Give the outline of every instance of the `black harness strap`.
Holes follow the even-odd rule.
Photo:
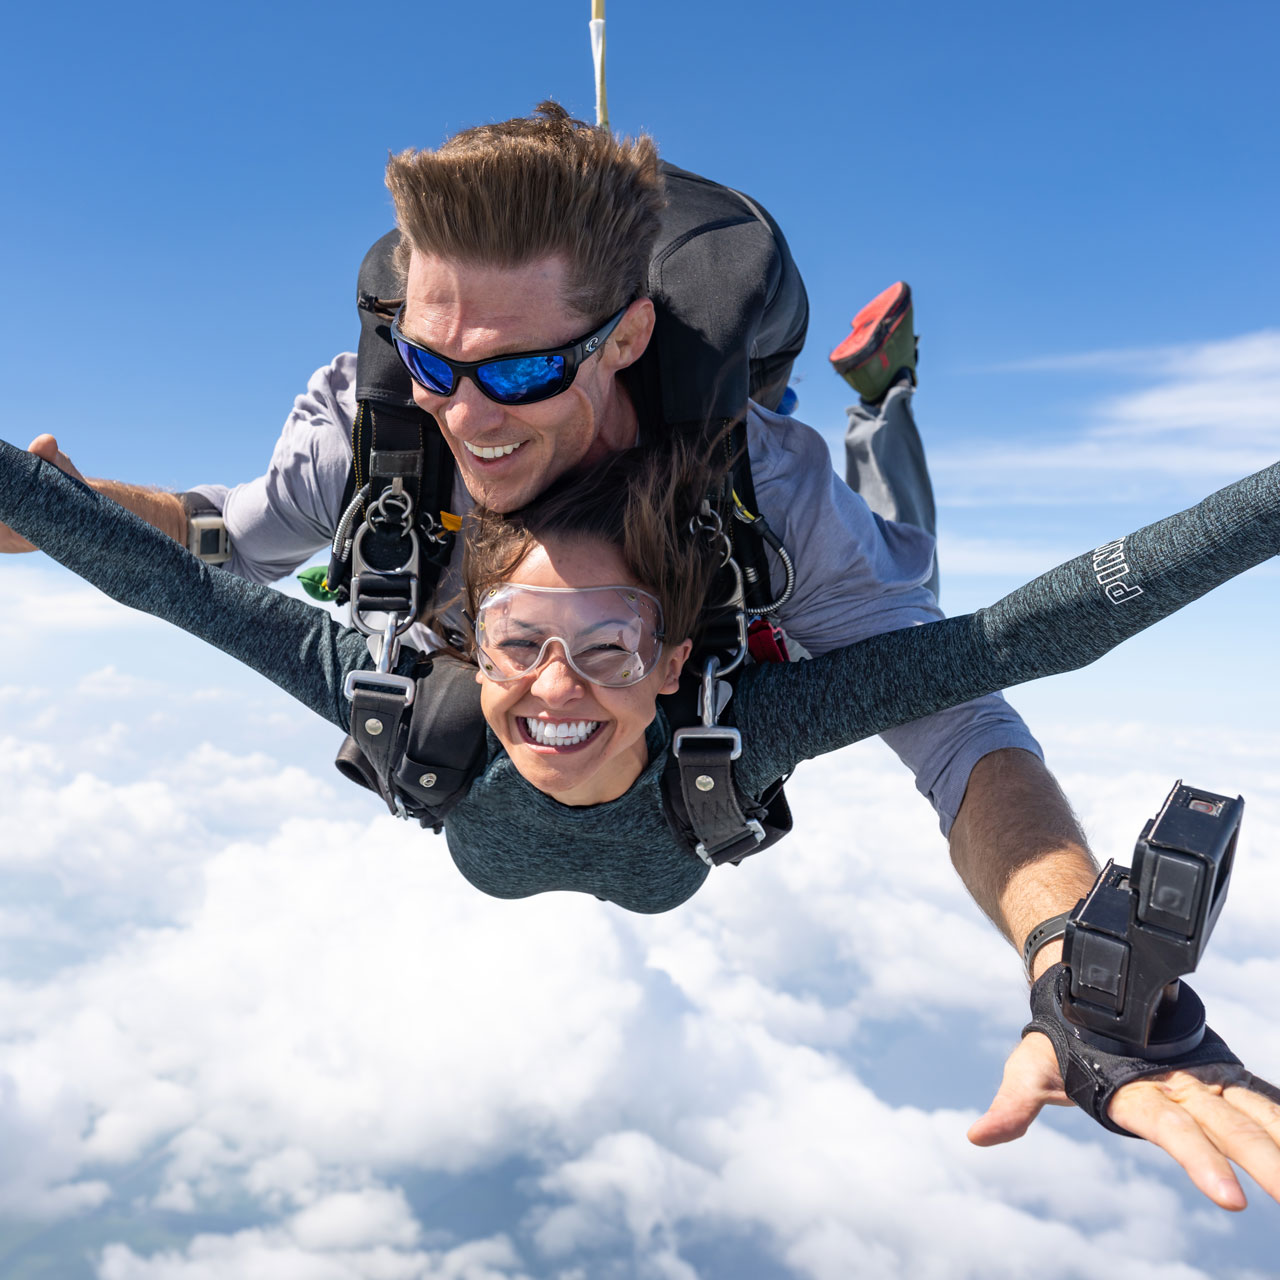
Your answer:
[[[480,707],[480,692],[472,665],[444,654],[424,659],[414,680],[364,671],[350,677],[351,733],[340,749],[334,763],[345,776],[381,794],[392,813],[439,829],[443,819],[468,790],[485,765],[486,727]]]
[[[702,677],[686,669],[677,692],[658,699],[673,730],[673,745],[662,778],[665,814],[676,835],[710,866],[734,863],[777,842],[792,829],[792,818],[782,788],[784,779],[779,779],[758,802],[739,790],[732,765],[742,749],[738,731],[730,726],[703,725],[699,705]]]
[[[357,366],[357,411],[352,430],[352,467],[343,495],[344,513],[367,484],[370,488],[362,510],[353,517],[357,525],[397,479],[412,503],[414,525],[426,536],[420,538],[414,567],[423,600],[431,598],[449,557],[454,535],[441,526],[442,514],[451,508],[455,462],[433,417],[415,405],[410,380],[391,343],[390,322],[401,303],[401,284],[394,261],[400,234],[393,229],[373,244],[361,264],[357,288],[357,303],[361,326]],[[348,592],[352,561],[342,559],[339,551],[331,560],[327,584],[334,590]]]
[[[736,792],[731,762],[741,754],[741,740],[737,730],[719,726],[685,728],[678,731],[671,750],[677,761],[684,808],[696,837],[695,852],[709,865],[738,860],[754,852],[766,835],[759,820],[745,815]]]
[[[393,813],[399,812],[390,780],[401,742],[403,721],[412,704],[413,684],[398,689],[372,683],[368,673],[358,673],[352,687],[350,729],[352,738],[365,757],[378,784],[378,790]]]
[[[486,764],[486,726],[480,706],[480,690],[473,665],[443,654],[431,659],[431,676],[417,680],[417,692],[400,759],[393,774],[395,789],[404,798],[411,815],[426,815],[437,829],[443,818],[466,793]]]

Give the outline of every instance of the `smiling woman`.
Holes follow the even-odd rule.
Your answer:
[[[667,911],[693,895],[709,872],[667,819],[662,782],[673,734],[661,704],[697,636],[699,612],[714,565],[706,546],[688,535],[688,515],[705,479],[688,459],[636,450],[554,486],[541,501],[506,518],[485,515],[468,530],[467,587],[471,616],[485,623],[476,675],[491,736],[482,769],[444,823],[451,854],[465,876],[484,892],[508,898],[561,889],[591,893],[637,912]],[[1100,572],[1097,552],[1087,552],[977,613],[876,636],[803,663],[770,663],[744,669],[723,720],[743,735],[735,782],[746,795],[759,797],[801,761],[991,690],[1084,665],[1126,638],[1280,549],[1279,463],[1104,549],[1123,545],[1124,591],[1118,595],[1111,560]],[[117,505],[38,458],[0,442],[0,517],[70,568],[125,603],[168,619],[241,659],[345,730],[350,711],[342,689],[347,674],[371,665],[364,637],[309,605],[210,568]],[[404,654],[398,672],[430,685],[412,652]]]
[[[483,591],[475,610],[482,708],[485,719],[523,776],[561,804],[583,806],[614,800],[626,792],[648,761],[643,735],[654,714],[654,695],[675,693],[691,641],[664,647],[661,606],[656,598],[630,581],[616,549],[607,544],[551,538],[534,547],[518,568],[514,580]]]

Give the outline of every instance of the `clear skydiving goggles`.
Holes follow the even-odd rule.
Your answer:
[[[569,666],[584,680],[603,687],[625,687],[642,681],[658,664],[664,637],[661,603],[650,593],[627,585],[580,588],[542,587],[508,583],[488,589],[479,600],[475,622],[477,655],[481,671],[489,679],[505,682],[523,678],[544,665],[552,642],[560,644]]]

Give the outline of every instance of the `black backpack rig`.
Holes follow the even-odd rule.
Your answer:
[[[642,430],[723,435],[728,477],[705,501],[689,535],[708,538],[723,551],[721,578],[678,692],[659,698],[675,738],[662,782],[668,820],[681,840],[708,864],[734,863],[783,837],[793,824],[780,779],[759,802],[737,788],[731,763],[742,753],[740,732],[719,722],[748,649],[748,617],[766,619],[787,601],[795,583],[790,557],[756,509],[743,413],[748,396],[769,408],[777,406],[805,337],[809,312],[804,287],[781,232],[768,213],[746,195],[664,163],[667,204],[648,277],[657,323],[647,351],[624,375],[642,413]],[[450,558],[460,522],[450,513],[456,464],[433,418],[413,402],[410,380],[390,341],[390,323],[404,298],[392,260],[400,235],[393,230],[373,244],[360,267],[357,408],[352,431],[352,464],[325,584],[340,601],[350,600],[352,626],[382,641],[376,667],[349,674],[345,690],[352,703],[351,732],[335,762],[347,777],[381,794],[392,812],[440,830],[443,819],[485,765],[486,737],[473,668],[445,654],[424,655],[411,678],[395,674],[400,639],[430,600]],[[779,558],[786,585],[774,596],[768,554]]]

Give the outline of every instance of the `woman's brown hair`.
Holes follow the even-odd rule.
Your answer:
[[[615,453],[596,466],[567,473],[528,506],[504,515],[477,508],[466,524],[463,566],[464,593],[468,615],[473,618],[483,592],[509,578],[535,545],[549,538],[595,539],[616,547],[634,584],[650,589],[662,604],[666,639],[673,644],[698,636],[699,624],[725,553],[704,532],[695,529],[705,497],[719,484],[721,469],[708,458],[723,455],[723,449],[676,438],[658,446]]]

